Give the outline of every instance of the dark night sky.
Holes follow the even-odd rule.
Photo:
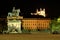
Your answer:
[[[3,0],[1,1],[0,2],[0,17],[6,17],[9,11],[10,12],[15,5],[16,8],[20,8],[21,9],[21,13],[20,14],[25,16],[30,14],[31,12],[35,12],[36,10],[37,9],[42,8],[46,8],[46,13],[48,16],[46,17],[53,17],[51,18],[56,17],[60,16],[60,10],[59,6],[60,8],[59,3],[53,2],[49,2],[45,0],[41,1],[37,0],[31,0],[33,1],[29,0],[31,1],[27,0],[29,1],[25,0],[20,1],[18,0],[17,1],[13,0],[12,1],[10,0],[6,1],[6,0],[5,1]]]

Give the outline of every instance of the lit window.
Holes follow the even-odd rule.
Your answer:
[[[34,25],[34,24],[33,23],[33,25]]]

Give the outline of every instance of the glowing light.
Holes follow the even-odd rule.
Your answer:
[[[45,17],[46,17],[45,10],[44,8],[42,11],[41,7],[39,12],[37,8],[37,10],[36,13],[31,13],[31,15],[41,15]]]

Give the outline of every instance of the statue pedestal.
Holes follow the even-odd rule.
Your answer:
[[[7,26],[8,26],[8,33],[22,33],[22,31],[21,31],[21,20],[23,17],[19,17],[19,16],[18,17],[7,17]],[[16,29],[14,30],[14,28]],[[16,32],[15,30],[17,30]],[[20,19],[21,18],[21,19]],[[11,31],[11,32],[10,32]]]
[[[11,30],[11,33],[21,33],[21,21],[20,20],[16,21],[18,20],[15,21],[11,20],[13,21],[8,21],[8,32],[10,33]],[[16,31],[15,32],[15,30],[16,30]]]

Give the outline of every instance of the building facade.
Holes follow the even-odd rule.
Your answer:
[[[9,12],[7,17],[7,21],[6,21],[7,22],[7,28],[8,30],[6,31],[7,33],[22,33],[22,28],[23,30],[46,30],[50,28],[50,22],[51,22],[51,19],[50,18],[40,18],[40,17],[39,18],[23,18],[23,16],[19,16],[19,13],[20,13],[20,9],[15,9],[15,8],[13,8],[12,12]],[[36,14],[38,15],[38,14],[40,14],[45,17],[45,9],[42,10],[40,11],[37,11],[37,13]],[[43,15],[42,13],[44,13]],[[43,11],[43,12],[42,11]],[[41,12],[42,12],[42,13]]]
[[[22,21],[22,26],[24,29],[33,30],[37,30],[35,29],[43,30],[51,28],[50,27],[50,25],[51,19],[47,18],[24,18]]]

